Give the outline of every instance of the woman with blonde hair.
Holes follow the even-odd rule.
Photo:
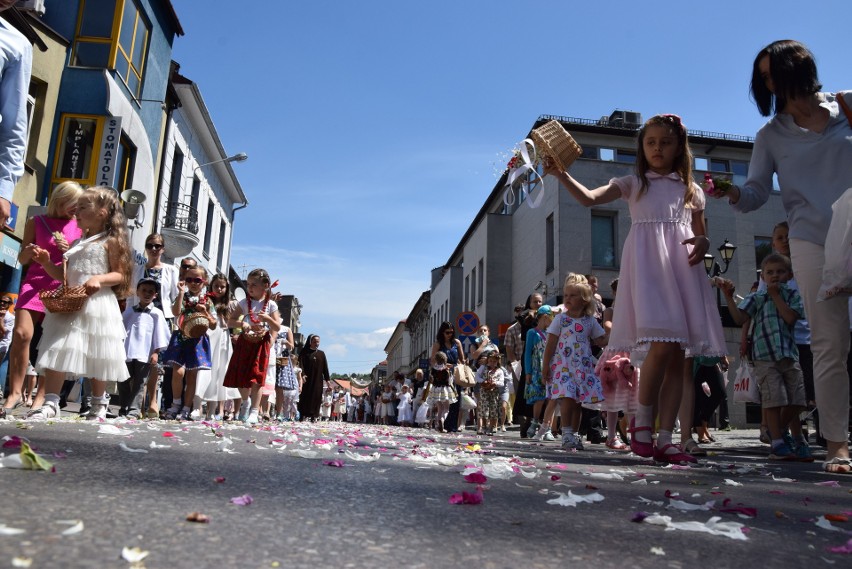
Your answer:
[[[56,186],[50,194],[45,215],[36,215],[26,221],[18,261],[27,267],[21,286],[15,313],[15,322],[10,350],[9,382],[10,392],[0,413],[0,419],[6,418],[22,399],[22,388],[29,364],[36,361],[38,341],[41,335],[41,323],[44,317],[45,310],[38,293],[43,290],[56,289],[61,283],[49,275],[39,263],[32,263],[34,252],[40,249],[47,250],[53,263],[60,263],[64,252],[69,249],[70,244],[82,236],[82,231],[78,226],[75,217],[78,199],[83,191],[80,185],[72,181],[66,181]],[[43,382],[32,406],[35,410],[40,407],[44,398]]]

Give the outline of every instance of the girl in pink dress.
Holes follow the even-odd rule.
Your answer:
[[[23,265],[27,266],[26,274],[22,282],[15,310],[15,323],[12,342],[10,348],[10,364],[9,368],[10,392],[0,413],[0,419],[6,418],[21,400],[25,375],[30,362],[35,363],[36,355],[35,347],[38,342],[32,342],[37,325],[40,333],[40,324],[44,316],[45,309],[37,293],[43,290],[53,290],[62,284],[50,276],[39,263],[32,262],[34,252],[40,248],[49,252],[52,262],[59,263],[70,244],[82,236],[82,230],[78,227],[75,217],[78,197],[83,193],[80,184],[69,181],[59,184],[52,192],[48,202],[46,215],[37,215],[27,220],[18,260]],[[33,403],[33,409],[40,408],[44,398],[43,382],[41,382],[38,395]]]
[[[703,267],[703,257],[709,247],[704,218],[704,195],[692,178],[692,154],[688,145],[686,128],[677,115],[657,115],[648,120],[638,132],[636,174],[612,180],[606,185],[591,191],[568,175],[547,164],[547,172],[556,176],[576,200],[587,207],[625,198],[629,205],[632,226],[623,246],[618,301],[615,307],[612,330],[604,358],[618,352],[645,353],[640,375],[639,400],[630,448],[635,454],[664,462],[695,462],[694,458],[672,444],[672,433],[680,401],[685,371],[684,358],[695,355],[718,356],[727,354],[718,310]],[[655,445],[652,440],[653,406],[658,405],[660,428]]]

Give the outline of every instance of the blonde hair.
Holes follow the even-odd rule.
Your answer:
[[[582,315],[591,316],[595,314],[595,305],[593,302],[593,293],[591,287],[586,283],[582,282],[578,282],[573,284],[566,284],[564,292],[566,297],[570,290],[576,290],[580,291],[582,299],[585,302]]]
[[[107,215],[103,229],[107,236],[107,243],[110,251],[115,253],[119,263],[117,267],[109,267],[110,271],[119,272],[122,276],[121,282],[113,286],[113,290],[118,298],[126,298],[131,292],[131,280],[132,260],[126,219],[119,203],[119,196],[116,190],[107,186],[95,186],[87,189],[82,192],[80,199],[86,198],[91,200],[96,207],[106,209]]]
[[[576,273],[570,272],[566,275],[563,286],[563,292],[569,287],[578,284],[586,284],[588,283],[587,279],[584,275]]]
[[[61,217],[65,215],[65,211],[71,202],[76,202],[83,193],[83,189],[77,182],[71,181],[66,181],[57,185],[53,190],[50,195],[47,206],[47,217]]]

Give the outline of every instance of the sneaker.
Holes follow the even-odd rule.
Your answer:
[[[173,405],[165,412],[164,417],[165,420],[175,420],[180,413],[181,407]]]
[[[51,402],[46,401],[42,407],[38,409],[29,411],[26,416],[26,420],[33,421],[55,420],[60,418],[60,412],[58,406]]]
[[[505,425],[502,425],[500,429],[501,432],[507,432],[507,429]]]
[[[250,408],[250,404],[247,402],[243,402],[240,407],[236,420],[241,421],[246,421],[249,414]]]
[[[108,405],[105,403],[95,403],[93,402],[89,411],[86,417],[86,421],[102,420],[106,419],[107,413],[107,409]]]
[[[539,437],[539,440],[544,441],[556,441],[555,437],[552,432],[549,430]]]
[[[575,447],[578,450],[585,450],[584,447],[583,443],[582,438],[579,434],[575,433],[574,435]]]
[[[540,422],[536,420],[531,420],[529,427],[526,432],[526,438],[534,438],[540,426]]]
[[[578,439],[575,437],[573,433],[570,434],[566,433],[562,435],[562,442],[561,447],[565,450],[580,450],[577,446]]]
[[[194,420],[192,412],[189,407],[183,407],[180,412],[178,419],[181,421],[192,421]]]
[[[189,418],[188,420],[193,421],[198,421],[202,420],[202,411],[199,409],[195,409],[190,413]]]
[[[798,445],[795,452],[796,456],[796,460],[800,462],[813,462],[814,458],[811,452],[810,446],[804,442]]]
[[[784,441],[789,447],[795,451],[797,447],[797,445],[789,431],[787,431],[782,437]]]
[[[248,415],[248,416],[245,421],[246,424],[253,425],[258,423],[259,419],[257,410],[251,410]]]
[[[795,451],[785,442],[773,447],[771,452],[769,455],[769,459],[774,460],[796,460],[797,457]]]

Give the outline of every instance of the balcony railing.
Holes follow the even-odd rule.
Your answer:
[[[197,235],[199,231],[198,217],[198,213],[196,209],[188,205],[178,202],[168,202],[166,215],[163,221],[163,228],[179,230],[188,232]]]

